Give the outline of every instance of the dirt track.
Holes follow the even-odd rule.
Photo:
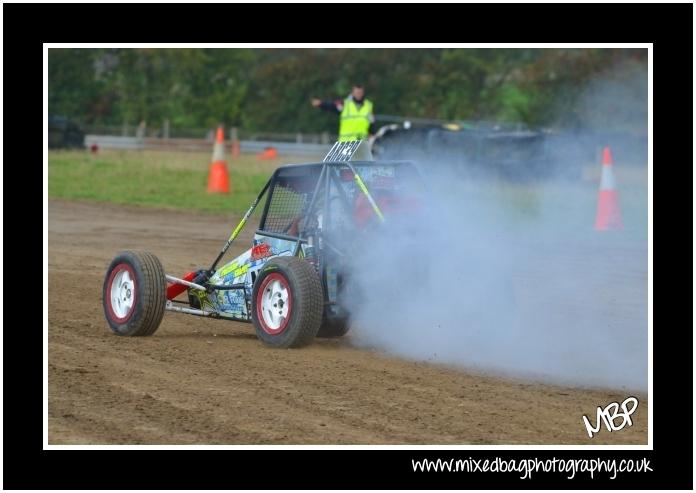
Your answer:
[[[151,338],[121,338],[110,333],[102,312],[101,293],[104,272],[114,253],[124,249],[149,249],[159,256],[170,273],[180,273],[207,263],[217,253],[232,224],[231,218],[116,206],[50,200],[49,209],[49,444],[377,444],[636,444],[647,443],[647,397],[641,395],[633,426],[611,433],[605,430],[589,441],[580,417],[586,413],[594,417],[595,408],[627,397],[622,391],[584,390],[504,380],[396,358],[352,347],[350,335],[341,340],[321,340],[301,350],[274,350],[263,347],[256,338],[251,325],[167,314],[158,332]],[[247,228],[232,253],[238,254],[249,244],[253,228]]]

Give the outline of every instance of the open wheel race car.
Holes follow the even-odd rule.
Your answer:
[[[165,310],[193,315],[253,323],[259,340],[272,347],[298,347],[308,344],[316,337],[337,337],[346,334],[350,325],[350,315],[345,303],[350,290],[345,288],[349,272],[347,258],[364,245],[366,236],[380,227],[390,214],[412,216],[422,204],[412,186],[418,181],[415,166],[408,162],[373,162],[365,141],[336,142],[321,163],[282,166],[276,170],[233,231],[210,268],[189,272],[180,278],[165,274],[160,259],[148,252],[124,251],[118,254],[108,267],[103,287],[103,307],[108,324],[116,334],[126,336],[149,336],[157,330],[162,320]],[[216,267],[265,195],[265,202],[259,226],[250,249],[221,267]],[[186,291],[187,300],[176,299]]]

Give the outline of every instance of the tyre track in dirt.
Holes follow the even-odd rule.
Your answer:
[[[146,249],[160,257],[168,273],[178,274],[202,266],[215,256],[236,218],[50,199],[49,203],[49,439],[50,444],[325,444],[556,444],[647,443],[647,398],[643,396],[632,427],[613,433],[603,431],[589,441],[580,416],[594,413],[597,406],[625,399],[624,391],[579,389],[504,379],[421,362],[408,361],[353,346],[350,335],[340,340],[321,340],[300,350],[273,350],[260,345],[251,325],[167,313],[157,334],[147,338],[126,338],[113,335],[103,318],[101,292],[105,268],[120,249]],[[229,252],[235,256],[249,245],[254,228],[248,227]]]

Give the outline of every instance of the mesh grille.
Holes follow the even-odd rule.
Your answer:
[[[297,235],[297,224],[293,225],[296,220],[302,218],[307,212],[322,166],[312,166],[310,167],[298,167],[280,171],[277,177],[273,188],[267,213],[262,229],[267,232],[284,234]]]
[[[263,230],[274,233],[288,234],[294,220],[300,217],[305,209],[309,204],[311,197],[311,193],[298,193],[287,187],[283,186],[276,186],[274,189]]]

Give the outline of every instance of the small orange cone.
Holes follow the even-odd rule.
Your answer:
[[[598,206],[595,225],[595,229],[599,231],[622,229],[623,227],[617,191],[613,171],[613,164],[612,155],[609,147],[604,147],[602,161],[602,171],[598,202]]]
[[[272,147],[267,147],[264,151],[258,154],[257,153],[257,158],[261,160],[274,159],[278,157],[278,152],[276,148]]]
[[[216,139],[214,147],[211,165],[210,165],[207,189],[208,193],[229,193],[229,178],[224,153],[224,132],[222,127],[218,127]]]

